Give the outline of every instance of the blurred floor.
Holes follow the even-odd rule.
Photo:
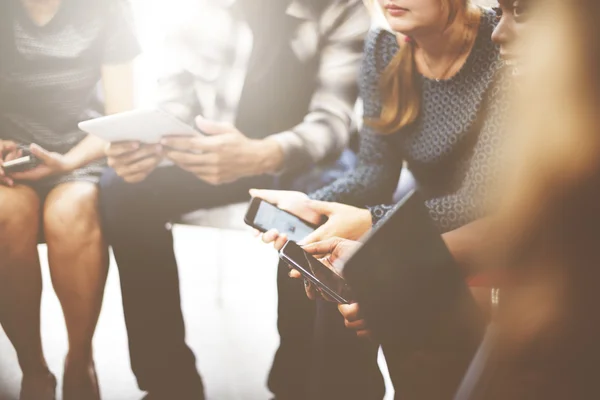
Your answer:
[[[206,386],[208,398],[214,400],[269,400],[269,393],[265,386],[266,378],[278,340],[276,329],[276,289],[275,284],[276,254],[272,249],[257,242],[249,232],[227,231],[186,226],[175,226],[176,253],[179,261],[182,290],[182,302],[187,325],[188,342],[196,353],[198,364]],[[118,274],[113,261],[110,269],[103,308],[95,338],[95,358],[103,400],[138,400],[144,395],[138,390],[130,368],[125,327],[123,319]],[[42,326],[44,347],[50,368],[60,378],[67,342],[61,309],[50,284],[45,247],[41,247],[44,284],[42,311]],[[0,327],[0,387],[8,390],[8,400],[17,399],[21,377],[14,350]],[[221,265],[222,298],[218,296],[218,265]]]

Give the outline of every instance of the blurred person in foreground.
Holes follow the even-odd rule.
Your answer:
[[[356,84],[364,40],[370,21],[360,0],[250,0],[222,1],[208,0],[199,3],[199,14],[195,14],[191,26],[171,38],[168,48],[174,52],[165,56],[173,71],[159,84],[160,104],[164,109],[198,128],[203,135],[166,140],[160,146],[142,146],[138,143],[112,143],[107,152],[109,164],[113,169],[102,177],[101,204],[105,229],[119,268],[132,367],[141,389],[147,391],[149,399],[201,399],[204,395],[194,355],[185,342],[185,327],[180,305],[179,281],[171,229],[168,222],[184,213],[247,200],[250,187],[271,187],[295,180],[308,170],[317,170],[337,159],[349,142],[358,90]],[[269,386],[278,399],[304,398],[311,350],[297,345],[297,338],[310,333],[312,329],[304,314],[313,315],[313,305],[307,301],[300,286],[279,287],[280,302],[289,303],[300,313],[280,315],[279,326],[282,344],[291,342],[290,353],[283,355],[283,374],[270,377]],[[330,181],[314,174],[310,185],[317,187]],[[171,160],[175,166],[156,168],[162,160]]]
[[[64,365],[63,400],[92,400],[100,397],[93,359],[92,340],[100,312],[108,266],[108,250],[101,229],[98,205],[98,183],[104,167],[104,142],[79,131],[78,122],[103,115],[125,111],[133,107],[133,81],[132,62],[140,50],[134,34],[129,6],[125,0],[109,0],[93,3],[81,0],[9,0],[3,2],[0,11],[0,323],[15,348],[23,375],[20,398],[24,400],[47,400],[55,398],[56,379],[49,370],[43,354],[40,333],[40,306],[42,282],[37,246],[40,237],[47,243],[50,272],[54,289],[61,304],[68,334],[69,348]],[[25,172],[11,173],[2,169],[2,163],[23,155],[19,145],[27,146],[43,163]]]
[[[473,399],[600,399],[597,374],[600,357],[600,319],[597,308],[600,255],[598,240],[600,235],[600,119],[598,111],[600,106],[600,3],[594,0],[555,0],[533,1],[523,45],[515,49],[520,55],[520,92],[517,107],[514,149],[503,187],[504,197],[495,228],[496,260],[509,269],[510,285],[501,289],[495,334],[486,368],[491,373],[483,375]]]

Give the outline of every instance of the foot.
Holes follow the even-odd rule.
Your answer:
[[[86,361],[70,360],[68,357],[65,363],[63,382],[63,400],[100,400],[100,394],[98,381],[93,361]]]
[[[55,395],[57,382],[55,376],[47,370],[37,374],[24,374],[21,385],[20,400],[54,400],[56,399]]]
[[[205,400],[204,392],[202,388],[198,389],[183,390],[181,387],[176,388],[176,389],[158,392],[148,392],[141,400],[170,400],[174,399],[181,400]]]
[[[157,395],[153,393],[148,393],[141,399],[144,400],[169,400],[173,399],[173,395]],[[198,394],[197,396],[193,397],[185,397],[185,400],[205,400],[205,396]],[[180,399],[179,396],[178,399]]]

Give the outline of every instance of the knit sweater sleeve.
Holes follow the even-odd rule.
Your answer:
[[[359,207],[364,207],[368,205],[390,202],[398,182],[403,159],[399,152],[398,146],[394,145],[389,136],[379,134],[365,122],[360,133],[360,144],[357,167],[345,176],[339,179],[328,186],[311,194],[311,198],[326,201],[338,202]],[[381,112],[381,100],[379,86],[380,76],[399,48],[395,36],[389,32],[380,29],[376,29],[369,32],[365,45],[365,53],[361,70],[359,86],[364,109],[365,120],[378,118]]]

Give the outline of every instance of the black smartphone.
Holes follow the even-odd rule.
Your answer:
[[[22,156],[16,159],[2,163],[2,167],[5,173],[9,174],[28,171],[38,166],[42,161],[39,159],[30,152],[28,146],[18,146],[22,153]]]
[[[340,304],[349,304],[352,299],[350,288],[342,277],[305,251],[294,242],[288,241],[281,250],[279,254],[282,260],[301,273],[304,278],[308,280],[320,290]]]
[[[261,199],[257,198],[252,198],[247,212],[244,219],[246,224],[255,228],[262,232],[265,232],[271,229],[276,229],[282,234],[286,234],[289,240],[296,242],[303,239],[315,230],[318,226],[312,224]]]

